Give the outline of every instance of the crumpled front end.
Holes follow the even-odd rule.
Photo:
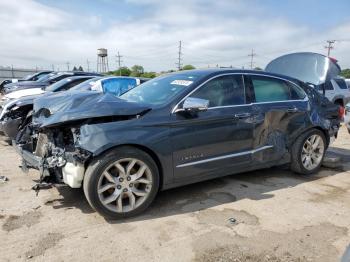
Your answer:
[[[75,146],[76,140],[79,135],[79,129],[73,128],[66,128],[38,130],[34,125],[28,125],[18,136],[16,146],[17,150],[23,158],[23,168],[34,168],[39,170],[41,175],[40,182],[52,183],[57,184],[63,183],[68,185],[73,188],[79,188],[81,185],[85,171],[85,162],[90,158],[91,154],[78,148]]]
[[[34,101],[34,111],[32,117],[25,126],[21,129],[16,138],[16,147],[24,161],[23,165],[24,169],[29,168],[35,168],[41,171],[41,182],[52,183],[63,183],[68,185],[73,188],[77,188],[81,187],[86,168],[92,155],[92,153],[84,149],[80,146],[81,140],[80,130],[84,128],[97,126],[104,123],[114,123],[133,119],[137,119],[150,110],[148,107],[124,101],[108,94],[100,95],[98,94],[89,93],[85,94],[72,94],[69,99],[59,96],[55,96],[54,99],[43,97]],[[99,144],[104,144],[101,140]]]

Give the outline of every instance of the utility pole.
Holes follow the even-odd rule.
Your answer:
[[[51,64],[52,70],[52,71],[56,71],[55,70],[54,64]]]
[[[124,62],[120,59],[124,56],[121,56],[120,54],[118,50],[116,57],[117,58],[117,62],[119,71],[119,76],[121,76],[121,63]]]
[[[183,56],[182,51],[182,41],[179,41],[178,54],[178,62],[174,64],[176,64],[179,71],[182,69],[182,62],[181,64],[182,58],[182,54]]]
[[[90,72],[90,62],[87,58],[87,62],[86,60],[87,64],[87,72]]]
[[[327,55],[329,58],[331,49],[334,49],[334,43],[337,41],[335,40],[328,40],[326,41],[328,45],[324,47],[326,48],[325,49],[329,50],[327,51]]]
[[[251,70],[252,68],[253,70],[254,58],[256,55],[256,53],[254,53],[254,49],[252,49],[251,54],[247,55],[251,57],[250,66]]]
[[[68,62],[66,62],[67,67],[67,71],[71,70],[70,69],[70,63]]]

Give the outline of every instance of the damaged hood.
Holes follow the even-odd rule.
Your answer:
[[[114,116],[131,116],[140,114],[152,108],[149,107],[149,106],[120,99],[109,93],[105,94],[88,91],[83,92],[79,91],[74,92],[63,92],[60,94],[54,94],[38,98],[39,99],[34,100],[34,121],[42,127],[48,127],[81,120]]]
[[[294,53],[281,56],[273,60],[266,66],[265,71],[279,74],[284,75],[301,80],[303,82],[312,84],[316,86],[322,84],[338,75],[340,73],[341,69],[336,60],[320,54],[308,52],[302,52],[300,53]]]

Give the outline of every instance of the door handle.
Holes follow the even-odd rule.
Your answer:
[[[247,118],[251,116],[251,113],[239,113],[241,114],[237,114],[233,115],[236,116],[234,117],[240,119]]]
[[[294,107],[290,107],[292,108],[288,108],[287,111],[288,112],[293,113],[298,112],[298,108]]]

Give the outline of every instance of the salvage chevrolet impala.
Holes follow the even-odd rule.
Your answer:
[[[143,211],[152,203],[158,191],[216,177],[252,170],[286,164],[295,172],[308,175],[318,171],[331,137],[337,134],[340,119],[338,114],[339,106],[333,104],[311,87],[303,82],[286,76],[260,71],[221,69],[209,69],[179,72],[158,77],[134,88],[118,98],[109,94],[91,94],[87,96],[71,97],[71,101],[63,105],[61,110],[51,113],[50,103],[40,103],[40,98],[34,105],[33,122],[21,131],[17,141],[17,148],[23,157],[25,166],[39,168],[41,175],[41,182],[54,183],[64,183],[73,188],[83,187],[87,200],[96,211],[108,218],[119,218],[133,216]]]

